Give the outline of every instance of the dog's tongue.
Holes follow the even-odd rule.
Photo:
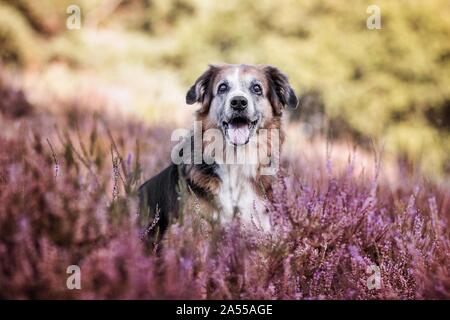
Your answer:
[[[228,135],[231,142],[237,145],[244,144],[246,143],[249,138],[250,131],[248,125],[246,124],[230,124],[228,130]]]

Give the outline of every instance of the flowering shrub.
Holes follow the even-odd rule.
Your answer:
[[[169,163],[170,147],[167,143],[171,131],[158,127],[149,127],[131,120],[125,121],[80,111],[75,105],[59,116],[34,112],[22,112],[10,117],[13,102],[2,105],[0,143],[0,298],[141,299],[163,298],[216,299],[409,299],[450,298],[450,241],[447,221],[450,210],[450,190],[445,186],[419,179],[408,179],[399,187],[354,173],[354,162],[350,160],[346,172],[332,172],[331,161],[318,172],[308,170],[308,164],[298,165],[295,159],[286,159],[288,174],[281,175],[274,187],[274,199],[268,208],[275,221],[274,233],[268,234],[242,229],[238,222],[225,228],[209,224],[194,205],[187,208],[181,220],[170,228],[161,243],[150,244],[142,240],[142,222],[138,214],[136,191],[141,183]],[[71,265],[79,265],[81,272],[81,290],[68,290],[66,268]]]

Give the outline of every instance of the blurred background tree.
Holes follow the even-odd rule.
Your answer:
[[[62,83],[84,82],[87,74],[97,83],[126,88],[125,108],[144,116],[149,121],[159,121],[166,110],[183,103],[184,91],[204,69],[208,63],[260,63],[276,65],[288,74],[304,105],[299,114],[292,115],[291,119],[314,124],[315,130],[333,139],[350,138],[366,146],[372,141],[385,145],[385,149],[412,168],[421,168],[431,176],[442,177],[450,172],[450,2],[446,0],[353,1],[313,0],[262,1],[239,0],[222,1],[176,0],[108,0],[103,1],[71,0],[36,1],[26,0],[0,0],[0,58],[4,65],[25,74],[34,74],[35,78],[46,83],[50,91],[60,91]],[[72,4],[80,5],[82,15],[82,29],[69,31],[66,26],[66,8]],[[377,4],[381,10],[381,29],[369,30],[366,26],[367,6]],[[50,71],[57,64],[62,71],[55,74]]]

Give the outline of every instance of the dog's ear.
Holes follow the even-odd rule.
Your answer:
[[[186,95],[186,104],[193,104],[199,102],[204,105],[209,104],[212,89],[211,88],[214,77],[217,71],[217,66],[209,65],[208,69],[198,78],[188,91]]]
[[[269,98],[276,114],[281,115],[283,107],[287,106],[294,109],[298,107],[299,101],[295,92],[290,85],[287,76],[278,69],[274,67],[270,66],[264,66],[264,71],[268,80],[269,86]]]

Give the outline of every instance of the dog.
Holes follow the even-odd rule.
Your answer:
[[[170,224],[178,218],[180,213],[180,189],[184,185],[188,192],[205,210],[209,210],[214,221],[227,224],[237,218],[246,226],[254,226],[265,231],[271,231],[272,222],[267,212],[267,203],[272,197],[272,185],[277,174],[265,174],[259,156],[253,163],[225,161],[229,154],[235,154],[244,147],[251,156],[264,149],[268,158],[267,165],[279,163],[279,152],[274,152],[273,137],[266,132],[275,131],[278,144],[275,148],[281,148],[284,138],[282,127],[282,116],[284,107],[297,108],[298,99],[285,74],[275,67],[268,65],[210,65],[187,92],[186,101],[188,105],[199,104],[199,108],[195,113],[195,119],[200,125],[199,134],[204,137],[209,130],[220,133],[218,139],[226,142],[196,162],[173,163],[157,175],[144,183],[139,189],[140,209],[152,218],[148,226],[161,236]],[[192,148],[192,141],[188,139],[179,145]],[[259,143],[258,139],[265,131],[266,135],[263,143]],[[197,133],[195,129],[187,135],[192,138]],[[205,146],[203,139],[200,145]],[[192,161],[192,153],[188,158]]]

